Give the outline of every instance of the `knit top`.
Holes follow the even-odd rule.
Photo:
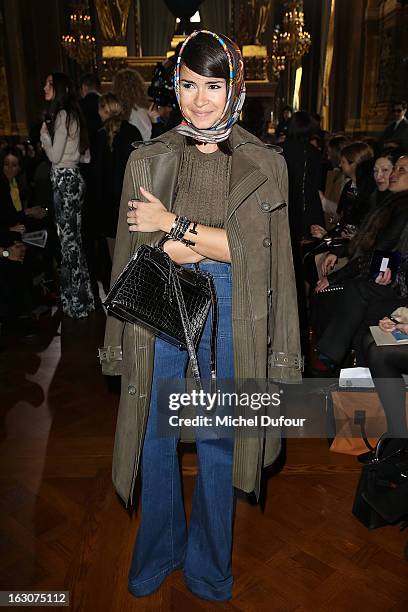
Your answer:
[[[223,228],[225,223],[226,212],[229,190],[232,156],[223,153],[219,149],[212,153],[203,153],[194,145],[189,145],[185,143],[183,151],[182,160],[177,183],[175,200],[172,210],[175,214],[188,217],[192,221],[197,222],[207,226]]]
[[[69,126],[69,130],[67,130],[66,123],[66,111],[61,109],[56,116],[54,128],[54,135],[53,140],[47,131],[41,133],[41,142],[49,160],[51,161],[53,168],[76,168],[80,160],[80,132],[76,120],[72,119]]]

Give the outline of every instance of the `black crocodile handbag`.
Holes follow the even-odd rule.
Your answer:
[[[212,307],[211,355],[211,378],[216,379],[216,342],[218,315],[216,294],[212,276],[196,267],[192,269],[175,264],[162,248],[142,244],[134,254],[110,290],[104,303],[108,313],[123,321],[144,326],[157,335],[171,343],[187,349],[189,354],[191,369],[196,382],[201,386],[196,349],[210,309]]]

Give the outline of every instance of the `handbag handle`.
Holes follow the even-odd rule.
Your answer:
[[[191,335],[187,311],[182,293],[178,276],[175,271],[174,262],[169,258],[170,263],[171,279],[174,289],[186,340],[186,344],[188,352],[194,380],[201,391],[202,387],[196,350]],[[217,302],[213,279],[208,276],[208,282],[211,296],[212,310],[211,350],[211,383],[213,384],[216,379],[216,345],[218,321],[218,317]]]

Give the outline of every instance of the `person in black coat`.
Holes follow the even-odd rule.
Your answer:
[[[371,194],[375,189],[375,184],[373,174],[373,152],[370,146],[363,142],[354,142],[344,147],[341,152],[341,158],[340,163],[343,174],[350,179],[344,185],[337,208],[337,212],[340,222],[344,226],[350,226],[350,235],[359,227],[369,211]]]
[[[387,421],[387,430],[389,435],[398,438],[405,437],[405,447],[408,443],[408,433],[405,404],[406,390],[403,375],[408,373],[408,345],[401,345],[377,346],[372,335],[368,330],[363,340],[364,364],[369,368],[386,415]],[[399,323],[395,324],[387,315],[377,322],[382,331],[389,332],[397,330],[408,334],[407,316],[408,310],[405,306],[396,310],[392,315]]]
[[[17,224],[24,225],[24,230],[33,231],[42,227],[41,223],[47,215],[46,207],[38,206],[29,206],[31,204],[24,174],[23,158],[20,150],[17,147],[7,146],[2,151],[0,155],[0,225],[8,224],[8,228]]]
[[[361,354],[361,338],[368,325],[376,324],[378,320],[406,302],[407,287],[405,275],[400,272],[392,282],[389,269],[374,278],[370,265],[374,251],[394,252],[399,251],[404,259],[408,253],[408,157],[401,157],[397,162],[390,179],[390,202],[379,209],[372,215],[350,244],[349,250],[350,260],[346,266],[319,281],[316,289],[318,293],[338,283],[344,288],[336,293],[330,320],[320,337],[317,345],[323,359],[328,366],[341,365],[352,345],[358,350],[358,360]]]
[[[33,305],[31,280],[26,267],[23,262],[26,254],[26,248],[21,241],[18,234],[0,229],[0,334],[3,327],[8,330],[12,329],[13,331],[26,335],[29,330],[28,323],[30,324],[30,332],[32,328],[30,318],[31,312]]]
[[[309,353],[307,301],[305,280],[311,285],[310,277],[315,277],[315,270],[310,270],[304,266],[304,257],[310,247],[312,238],[310,233],[312,225],[325,226],[324,215],[319,194],[322,168],[322,156],[318,149],[310,144],[309,140],[316,129],[316,124],[307,112],[301,111],[294,114],[290,123],[287,137],[283,145],[283,155],[287,163],[289,188],[288,213],[297,290],[299,317],[299,322],[301,333],[302,352],[306,355]]]
[[[315,123],[307,112],[301,111],[294,114],[290,124],[287,137],[283,145],[283,155],[286,161],[288,169],[289,191],[289,197],[288,210],[292,241],[300,241],[310,238],[310,227],[314,224],[324,226],[324,217],[319,192],[321,180],[322,164],[322,158],[318,149],[309,143],[309,139],[315,130]]]
[[[388,142],[396,143],[406,151],[404,152],[408,152],[408,121],[406,117],[407,105],[407,101],[400,101],[393,104],[392,112],[394,120],[386,127],[382,135],[381,140],[384,145]]]
[[[12,147],[5,147],[0,156],[0,332],[3,327],[26,335],[31,329],[31,320],[29,330],[26,324],[30,316],[33,305],[33,289],[31,279],[31,265],[24,262],[27,250],[22,241],[22,235],[26,230],[27,223],[33,222],[35,218],[24,214],[31,209],[26,209],[26,192],[22,183],[19,179],[22,159],[19,150]]]
[[[278,123],[276,127],[275,134],[275,140],[276,144],[282,144],[285,140],[288,134],[288,132],[293,113],[293,109],[289,106],[285,106],[282,111],[282,116]]]
[[[84,162],[80,163],[80,168],[86,187],[82,211],[82,241],[85,254],[93,293],[96,306],[100,305],[98,280],[101,280],[106,292],[109,285],[108,271],[109,265],[109,255],[105,241],[96,230],[94,220],[97,216],[98,212],[96,205],[96,186],[88,155]],[[86,126],[89,145],[89,151],[91,163],[95,155],[95,148],[98,130],[103,126],[98,111],[100,83],[98,75],[94,73],[87,73],[80,78],[80,98],[79,103]]]
[[[96,201],[98,210],[102,220],[100,230],[102,234],[107,237],[110,254],[113,255],[123,181],[126,166],[129,156],[133,149],[132,143],[143,140],[140,131],[133,125],[122,118],[122,107],[116,95],[109,92],[99,98],[99,112],[103,125],[97,135],[94,160],[92,166],[96,187]]]
[[[9,183],[4,176],[0,173],[0,230],[7,231],[14,227],[15,227],[15,231],[22,233],[25,228],[23,221],[23,217],[22,213],[19,214],[15,208],[11,196]]]
[[[98,111],[98,106],[100,94],[99,92],[100,86],[99,77],[95,74],[85,74],[80,81],[80,91],[81,95],[80,104],[86,123],[91,153],[96,139],[98,130],[103,126]]]

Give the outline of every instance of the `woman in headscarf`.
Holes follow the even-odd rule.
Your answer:
[[[299,382],[301,365],[296,298],[287,215],[287,172],[283,158],[236,124],[245,98],[242,57],[238,48],[230,39],[205,30],[191,34],[181,48],[175,71],[175,88],[184,123],[149,143],[141,143],[129,159],[124,182],[111,281],[115,281],[136,248],[142,244],[154,244],[182,220],[182,229],[164,244],[164,249],[177,264],[199,267],[213,276],[218,299],[217,369],[218,379],[249,379]],[[199,469],[196,483],[188,533],[186,527],[177,450],[180,428],[169,427],[169,402],[170,383],[160,389],[160,380],[183,381],[189,356],[140,326],[133,326],[108,317],[104,348],[100,352],[104,374],[122,374],[122,391],[115,441],[113,475],[115,487],[127,505],[132,501],[135,480],[141,463],[141,520],[129,575],[129,591],[136,596],[146,596],[157,590],[170,572],[182,567],[188,589],[199,597],[215,601],[231,599],[233,580],[231,562],[234,497],[233,486],[259,495],[262,465],[270,465],[279,454],[280,440],[259,430],[253,436],[235,430],[235,436],[221,430],[206,433],[205,427],[195,429]],[[202,379],[209,379],[211,319],[209,315],[198,348],[198,356]]]

